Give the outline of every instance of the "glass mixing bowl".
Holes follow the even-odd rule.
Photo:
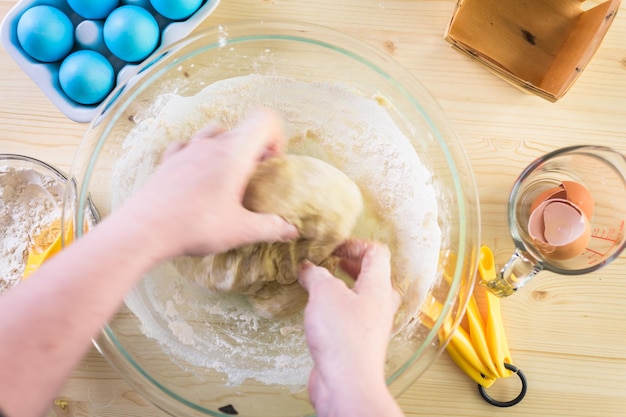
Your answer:
[[[104,218],[117,208],[153,169],[164,146],[163,131],[186,140],[201,123],[218,113],[221,122],[231,127],[245,110],[259,104],[267,105],[267,95],[283,103],[278,111],[289,126],[296,125],[296,131],[289,133],[288,151],[308,153],[336,164],[348,164],[360,187],[387,181],[392,187],[385,198],[408,201],[420,164],[432,175],[423,186],[434,192],[420,201],[435,200],[437,209],[430,219],[418,204],[405,204],[402,213],[409,228],[431,222],[440,232],[433,241],[414,235],[396,242],[391,254],[404,252],[403,262],[433,263],[433,281],[405,288],[403,310],[398,314],[396,331],[390,341],[386,367],[387,384],[394,395],[399,395],[439,356],[447,342],[440,331],[444,322],[457,326],[473,286],[479,245],[479,214],[476,187],[462,145],[436,103],[414,77],[385,54],[353,38],[330,29],[297,22],[241,22],[211,29],[183,40],[152,57],[113,92],[91,124],[78,149],[71,172],[78,184],[78,200],[67,207],[76,207],[75,222],[83,222],[88,194]],[[243,416],[301,416],[314,414],[306,393],[306,382],[311,363],[304,341],[301,314],[281,321],[264,320],[247,311],[245,302],[235,296],[212,296],[178,275],[170,263],[153,269],[126,298],[124,305],[95,342],[97,348],[135,389],[161,408],[176,416],[226,416],[236,411]],[[343,139],[321,143],[317,135],[329,125],[342,125],[341,135],[357,137],[340,159],[337,146]],[[395,239],[397,230],[385,233],[385,217],[368,219],[365,236],[382,240]],[[253,81],[243,87],[220,83],[238,77]],[[222,87],[197,99],[187,99],[216,84]],[[139,149],[159,149],[145,156],[127,157]],[[427,258],[420,257],[420,246],[436,251]],[[380,132],[376,143],[369,142],[369,131]],[[375,112],[368,126],[369,114],[360,114],[364,108]],[[248,89],[245,98],[230,95]],[[307,106],[308,120],[299,105]],[[376,157],[384,158],[380,164],[374,163]],[[176,122],[177,128],[163,127]]]

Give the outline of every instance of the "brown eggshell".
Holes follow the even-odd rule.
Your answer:
[[[563,246],[556,246],[553,252],[546,254],[546,258],[553,260],[558,260],[560,261],[574,258],[584,252],[590,240],[591,232],[590,224],[585,215],[583,217],[585,224],[585,229],[578,239],[571,243]]]
[[[536,249],[545,256],[548,257],[548,255],[552,254],[556,249],[556,247],[544,241],[537,238],[533,238],[532,241]]]
[[[558,185],[560,186],[555,187],[545,190],[538,195],[532,203],[530,208],[531,214],[537,207],[537,206],[547,200],[555,198],[566,199],[566,194],[565,190],[562,185]]]
[[[548,259],[555,260],[566,260],[577,256],[585,250],[590,238],[590,224],[585,214],[573,203],[564,199],[548,199],[538,205],[529,217],[528,230],[536,249]]]
[[[541,242],[546,243],[544,235],[545,225],[544,221],[543,212],[541,208],[546,205],[546,200],[537,206],[531,213],[528,222],[528,232],[532,239]]]
[[[576,205],[585,215],[589,220],[591,219],[594,211],[594,200],[589,190],[579,183],[571,181],[563,181],[562,186],[566,193],[566,199]]]

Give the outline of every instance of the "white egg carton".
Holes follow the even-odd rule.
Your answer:
[[[72,100],[62,91],[58,79],[58,74],[61,62],[46,63],[35,60],[25,52],[18,41],[17,34],[17,24],[21,15],[30,8],[39,5],[46,5],[55,7],[67,14],[75,27],[83,21],[87,20],[77,14],[71,9],[66,0],[22,0],[11,9],[2,22],[0,29],[0,41],[9,54],[39,87],[50,100],[69,118],[77,122],[90,122],[98,112],[99,103],[94,105],[83,105]],[[149,0],[120,0],[120,6],[128,4],[137,5],[141,3],[147,5],[146,9],[156,18],[161,32],[160,41],[155,51],[145,61],[156,54],[162,49],[187,36],[207,17],[212,13],[219,4],[220,0],[204,0],[200,8],[187,19],[179,21],[169,20],[157,13],[149,4]],[[142,62],[126,63],[110,54],[106,58],[110,60],[116,71],[116,81],[118,85]],[[75,44],[74,50],[78,49]]]

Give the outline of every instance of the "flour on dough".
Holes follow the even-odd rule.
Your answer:
[[[238,293],[246,296],[259,315],[268,318],[282,317],[300,311],[306,303],[307,294],[297,281],[297,268],[302,261],[307,260],[333,271],[338,260],[331,254],[337,246],[348,239],[363,210],[363,201],[358,186],[341,171],[329,164],[313,157],[298,155],[287,155],[268,159],[260,163],[250,181],[243,200],[243,206],[254,212],[277,214],[296,226],[300,233],[299,238],[291,242],[258,243],[245,245],[224,253],[203,257],[184,257],[176,259],[173,263],[180,273],[214,293]]]

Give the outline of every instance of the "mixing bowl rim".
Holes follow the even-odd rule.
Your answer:
[[[162,392],[174,400],[196,411],[215,417],[229,417],[228,415],[200,406],[184,398],[172,391],[162,385],[159,381],[154,378],[140,366],[119,342],[108,325],[104,325],[102,329],[103,336],[111,344],[116,347],[117,351],[121,353],[132,366],[133,373],[140,375],[150,382]],[[128,376],[119,367],[117,363],[112,360],[103,347],[98,341],[98,339],[93,339],[92,343],[98,352],[119,372],[123,375]],[[134,380],[130,380],[125,378],[133,387],[141,391],[140,387],[136,386]],[[154,401],[155,405],[169,413],[170,411],[165,407],[162,408],[158,402]],[[149,398],[153,398],[152,393]]]
[[[65,183],[67,182],[69,177],[66,173],[52,165],[45,162],[39,159],[29,156],[20,154],[8,153],[0,153],[0,161],[18,161],[30,163],[38,166],[52,172]]]
[[[66,210],[65,205],[68,203],[69,189],[73,190],[77,195],[77,187],[75,178],[68,174],[64,171],[40,159],[26,155],[11,153],[0,153],[0,161],[17,161],[29,163],[42,168],[55,175],[56,179],[60,181],[65,188],[62,205],[62,214],[61,218],[62,224],[66,221]],[[97,223],[100,219],[100,215],[93,202],[89,193],[87,193],[84,201],[85,206],[88,210],[89,220]],[[65,238],[63,238],[61,242],[65,244]],[[73,186],[71,189],[69,185]]]

